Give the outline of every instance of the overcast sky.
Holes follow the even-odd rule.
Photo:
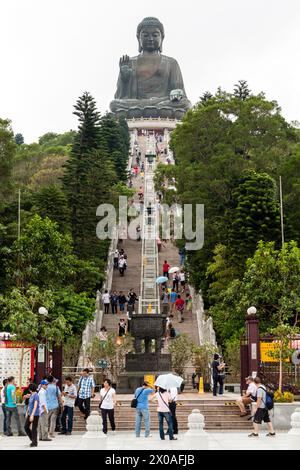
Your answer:
[[[165,26],[165,39],[162,53],[176,58],[181,68],[188,97],[194,103],[205,90],[215,92],[218,86],[230,92],[238,79],[246,79],[253,92],[265,91],[268,99],[278,100],[287,121],[300,120],[300,53],[300,0],[174,0],[152,0],[148,2],[137,0],[0,0],[1,85],[0,90],[0,118],[11,118],[14,131],[22,133],[27,143],[37,140],[39,136],[49,131],[62,132],[78,127],[71,107],[83,91],[89,91],[96,99],[101,113],[107,110],[115,92],[119,58],[122,54],[137,55],[136,26],[146,16],[157,16]]]

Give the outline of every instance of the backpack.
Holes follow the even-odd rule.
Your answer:
[[[268,410],[272,410],[274,407],[274,396],[273,392],[268,391],[263,388],[264,387],[260,387],[258,388],[262,389],[266,391],[266,401],[262,403],[264,403],[267,409]]]
[[[4,405],[7,404],[8,399],[7,396],[7,386],[6,384],[3,390],[4,399],[4,403],[3,403]]]
[[[170,331],[170,338],[175,338],[176,336],[176,332],[174,328],[171,328]]]

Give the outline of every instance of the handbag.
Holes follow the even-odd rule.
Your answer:
[[[74,404],[75,407],[79,407],[79,394],[81,386],[82,380],[82,378],[80,378],[78,385],[78,389],[76,398]]]
[[[138,403],[138,399],[141,394],[143,393],[144,389],[142,389],[140,393],[139,392],[138,396],[133,399],[132,398],[131,404],[131,408],[137,408]]]

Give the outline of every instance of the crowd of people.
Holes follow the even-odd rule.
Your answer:
[[[113,291],[109,293],[107,289],[102,295],[102,300],[104,308],[104,314],[109,314],[111,306],[111,313],[114,314],[129,312],[131,315],[135,308],[135,305],[138,299],[137,295],[132,288],[126,295],[123,291],[116,292],[118,291]]]
[[[185,272],[183,268],[179,269],[175,272],[171,273],[169,272],[171,267],[166,259],[164,262],[162,268],[162,274],[167,280],[161,284],[161,309],[163,314],[167,316],[166,335],[166,339],[167,341],[178,336],[179,332],[174,327],[173,323],[175,314],[177,314],[178,323],[184,322],[184,314],[192,310],[192,297],[187,287]]]
[[[16,382],[14,377],[10,377],[3,382],[3,387],[1,391],[1,402],[4,419],[3,424],[4,435],[8,437],[13,436],[11,419],[15,419],[19,436],[28,436],[30,440],[30,447],[38,447],[38,441],[50,441],[55,438],[56,434],[68,436],[72,434],[73,428],[74,407],[77,406],[85,421],[91,414],[91,400],[96,397],[95,390],[95,383],[89,369],[83,369],[78,384],[74,384],[72,377],[66,376],[62,390],[58,387],[56,379],[52,376],[45,377],[38,385],[29,379],[28,385],[23,392],[23,401],[25,420],[26,425],[22,426],[17,405]],[[178,426],[176,414],[177,389],[173,388],[167,391],[161,388],[152,387],[145,381],[142,386],[137,388],[134,394],[136,412],[135,413],[135,437],[140,437],[142,420],[144,420],[145,430],[145,437],[151,437],[150,430],[150,419],[149,400],[157,400],[160,439],[165,439],[165,435],[169,435],[169,439],[177,439],[173,436],[178,433]],[[108,420],[113,434],[116,430],[115,416],[114,411],[117,404],[117,396],[110,380],[106,378],[99,392],[99,407],[102,417],[103,433],[108,434]],[[164,419],[167,423],[167,429],[165,433],[163,426]]]
[[[45,378],[38,385],[29,379],[28,385],[23,392],[23,401],[25,420],[25,426],[22,427],[17,405],[16,386],[15,377],[10,377],[3,382],[3,387],[1,391],[1,402],[4,419],[3,424],[3,431],[5,436],[13,436],[11,419],[15,419],[19,436],[28,436],[31,442],[29,447],[38,447],[38,441],[50,441],[55,438],[56,433],[67,436],[72,434],[73,428],[74,407],[78,406],[80,413],[86,421],[91,414],[91,400],[96,398],[95,383],[89,369],[84,369],[77,384],[74,384],[72,377],[66,377],[61,391],[52,375]],[[135,437],[140,438],[142,424],[144,420],[145,438],[151,437],[151,425],[149,404],[154,400],[157,404],[157,414],[159,426],[159,436],[162,441],[167,435],[170,440],[175,440],[178,433],[178,422],[176,416],[176,411],[178,396],[178,389],[174,387],[167,390],[160,387],[152,387],[147,381],[134,391],[134,397],[130,406],[135,409]],[[259,377],[246,377],[247,388],[237,402],[243,417],[250,413],[253,422],[254,430],[248,436],[254,438],[259,436],[259,427],[262,422],[266,422],[268,429],[267,437],[272,437],[276,436],[269,414],[270,406],[268,406],[270,397],[269,393]],[[99,391],[99,407],[102,418],[103,434],[108,435],[108,420],[113,434],[116,432],[115,411],[117,404],[117,395],[110,379],[106,379]],[[164,420],[168,426],[164,429]]]
[[[55,432],[60,429],[59,435],[71,435],[73,426],[73,416],[75,401],[79,392],[73,382],[72,377],[66,377],[62,392],[58,386],[56,380],[52,375],[45,377],[38,385],[29,378],[27,385],[22,394],[25,420],[24,429],[22,426],[18,410],[16,382],[15,377],[11,376],[3,381],[3,387],[1,391],[1,403],[3,415],[3,432],[5,436],[9,437],[13,436],[12,427],[12,418],[14,418],[18,432],[18,436],[28,436],[31,442],[30,447],[37,447],[39,441],[50,441],[55,438]]]
[[[113,257],[114,265],[114,269],[118,269],[120,274],[120,276],[124,276],[124,274],[128,266],[127,261],[127,256],[123,249],[122,248],[120,249],[116,249],[114,253],[114,259]]]

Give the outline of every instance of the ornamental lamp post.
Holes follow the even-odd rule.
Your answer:
[[[42,380],[45,374],[46,370],[46,351],[45,344],[43,343],[39,343],[37,347],[36,354],[35,375],[35,380],[37,384]],[[39,315],[43,317],[47,317],[48,315],[48,311],[45,307],[41,306],[38,310]]]
[[[40,307],[38,310],[38,312],[40,315],[47,316],[48,314],[48,310],[44,307]]]
[[[49,344],[46,349],[45,344],[39,344],[37,349],[36,368],[36,379],[38,383],[43,377],[48,370],[49,366]],[[62,345],[55,345],[55,343],[52,347],[52,362],[51,373],[58,381],[59,385],[63,384],[62,383]],[[38,313],[46,319],[48,315],[48,310],[42,306],[38,309]]]
[[[251,306],[247,309],[246,326],[246,336],[248,347],[248,367],[249,375],[252,375],[254,377],[258,374],[259,370],[260,360],[260,346],[259,325],[259,321],[257,315],[257,310],[255,306]]]

